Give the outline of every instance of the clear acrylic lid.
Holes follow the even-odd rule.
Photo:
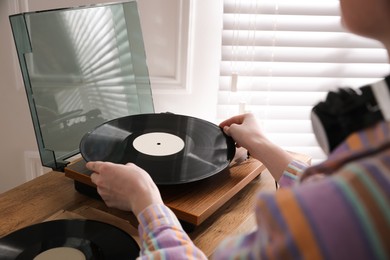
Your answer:
[[[137,5],[135,1],[121,3],[99,5],[24,13],[10,16],[10,20],[36,136],[41,159],[43,165],[58,170],[64,168],[67,163],[65,160],[79,153],[79,142],[85,134],[102,123],[123,116],[154,112],[153,102]]]

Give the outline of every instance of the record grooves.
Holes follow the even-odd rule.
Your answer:
[[[218,126],[207,121],[192,117],[167,113],[159,114],[142,114],[123,117],[106,122],[85,135],[81,140],[80,149],[81,154],[86,161],[107,161],[125,164],[131,162],[146,170],[157,184],[175,184],[192,182],[206,178],[218,173],[225,169],[233,158],[235,153],[235,144],[232,138],[226,136]]]
[[[1,259],[7,260],[16,259],[24,260],[37,259],[44,254],[54,249],[60,249],[62,248],[73,249],[85,257],[81,259],[93,260],[102,259],[134,259],[139,256],[139,246],[132,237],[122,230],[109,224],[98,221],[91,220],[71,219],[57,220],[49,221],[29,226],[16,231],[0,239],[0,245]],[[59,255],[56,259],[65,259],[66,255]]]

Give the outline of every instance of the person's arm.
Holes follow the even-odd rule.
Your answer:
[[[94,172],[91,176],[91,181],[97,185],[97,190],[107,206],[133,212],[137,216],[139,223],[139,232],[141,244],[140,258],[144,259],[206,259],[205,255],[193,243],[181,226],[178,220],[171,210],[164,205],[159,191],[149,174],[134,164],[123,165],[106,162],[88,162],[86,166]]]
[[[294,160],[288,164],[281,177],[280,178],[278,183],[280,187],[290,187],[296,184],[298,181],[300,177],[307,168],[308,164],[305,163],[300,161]]]
[[[287,152],[280,147],[271,142],[262,132],[253,114],[249,113],[235,116],[220,123],[220,126],[226,134],[232,137],[236,142],[238,147],[243,147],[248,150],[251,156],[257,159],[263,163],[278,183],[283,173],[293,160],[293,157]]]
[[[169,208],[162,204],[155,204],[148,207],[137,216],[139,223],[139,234],[142,242],[140,255],[140,259],[208,259],[199,248],[196,247],[183,229],[175,215]]]

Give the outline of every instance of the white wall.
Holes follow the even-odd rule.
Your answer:
[[[189,63],[189,72],[187,83],[187,87],[191,93],[186,93],[180,92],[175,94],[171,91],[163,92],[155,92],[154,96],[155,100],[156,111],[167,111],[194,116],[211,121],[216,121],[216,115],[217,93],[219,81],[219,64],[221,52],[221,43],[222,13],[222,0],[215,0],[211,1],[203,0],[193,0],[192,26],[190,25],[192,32],[190,44]]]
[[[0,65],[0,122],[1,126],[0,135],[0,177],[0,190],[5,190],[25,181],[25,175],[24,152],[33,151],[37,149],[24,88],[22,84],[13,41],[9,25],[8,14],[9,10],[15,10],[15,5],[10,1],[0,1]]]
[[[197,117],[215,122],[220,51],[220,34],[222,15],[222,1],[194,0],[139,0],[141,22],[146,40],[153,34],[153,26],[148,26],[148,22],[154,16],[150,14],[159,10],[154,7],[158,4],[170,5],[171,10],[176,10],[185,4],[190,3],[191,12],[189,17],[184,17],[190,24],[181,24],[177,27],[169,26],[161,35],[176,35],[180,37],[185,36],[189,28],[189,41],[178,49],[176,53],[172,52],[172,59],[177,58],[177,63],[172,63],[168,56],[169,64],[181,64],[176,69],[175,76],[179,75],[175,82],[168,76],[165,84],[161,84],[160,72],[158,67],[153,67],[151,74],[158,75],[152,78],[152,84],[154,103],[156,112],[164,112],[168,111]],[[34,159],[38,153],[33,128],[22,81],[13,40],[9,24],[8,16],[15,13],[62,7],[75,6],[93,3],[106,2],[101,0],[64,0],[60,1],[38,0],[0,0],[0,128],[0,192],[5,191],[22,183],[31,177],[31,171],[42,170],[36,165],[30,163],[28,158]],[[151,42],[145,42],[147,59],[152,62],[153,58],[164,52]],[[165,13],[161,18],[169,18]],[[179,32],[172,32],[172,30],[179,30]],[[185,73],[181,73],[183,67]]]

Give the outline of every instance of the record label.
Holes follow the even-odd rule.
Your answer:
[[[45,251],[37,255],[33,260],[54,260],[52,259],[61,260],[70,260],[68,259],[77,260],[86,260],[86,258],[84,254],[79,250],[74,248],[68,247],[56,247],[58,248],[53,248]]]
[[[152,178],[156,184],[177,184],[197,181],[209,177],[222,171],[229,165],[235,154],[235,143],[232,138],[224,134],[220,127],[210,122],[197,118],[167,113],[159,114],[142,114],[123,117],[106,122],[85,135],[80,142],[80,153],[86,161],[105,161],[124,164],[133,163],[144,169]]]
[[[179,137],[175,135],[167,133],[159,132],[152,132],[154,133],[149,133],[141,135],[134,139],[133,144],[134,148],[138,151],[144,154],[154,156],[165,156],[174,154],[180,152],[184,148],[185,144],[183,140]]]

